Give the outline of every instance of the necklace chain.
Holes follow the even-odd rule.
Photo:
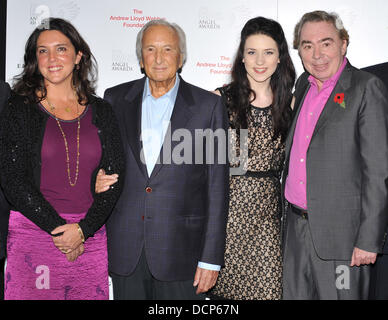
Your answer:
[[[79,162],[80,154],[79,150],[80,140],[80,116],[78,106],[78,102],[77,105],[77,120],[78,124],[77,129],[77,144],[76,165],[76,170],[75,175],[74,182],[72,182],[70,170],[70,162],[68,144],[66,136],[64,131],[63,130],[59,120],[55,112],[55,106],[51,104],[47,97],[46,96],[46,100],[56,120],[58,126],[63,138],[65,147],[66,155],[67,172],[68,176],[68,180],[71,187],[75,186],[77,182],[79,173]]]

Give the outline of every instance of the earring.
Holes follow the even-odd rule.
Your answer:
[[[76,64],[76,70],[79,70],[80,68],[79,64]]]

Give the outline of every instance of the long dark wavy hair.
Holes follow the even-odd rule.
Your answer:
[[[288,50],[288,46],[282,28],[279,23],[273,20],[262,17],[256,17],[248,21],[242,29],[240,44],[234,62],[232,70],[232,81],[225,89],[226,99],[226,103],[229,113],[233,116],[230,124],[232,128],[239,129],[247,129],[247,123],[248,111],[252,102],[256,99],[256,94],[251,88],[243,61],[245,43],[248,37],[252,35],[261,34],[271,37],[277,44],[279,52],[279,58],[280,62],[270,81],[270,86],[273,93],[272,114],[274,133],[273,139],[275,139],[280,135],[283,141],[286,137],[291,118],[291,112],[292,90],[295,80],[295,70]]]
[[[97,79],[97,64],[95,59],[91,52],[89,46],[72,24],[63,19],[57,18],[49,18],[42,21],[43,23],[34,30],[26,42],[24,58],[24,68],[21,74],[14,78],[13,90],[17,93],[27,98],[31,103],[35,103],[45,99],[47,95],[47,90],[44,84],[44,79],[39,70],[37,58],[37,41],[41,33],[48,30],[57,30],[67,37],[75,48],[75,53],[82,52],[82,57],[79,63],[79,67],[73,69],[73,85],[77,94],[79,103],[84,105],[90,102],[95,94],[95,86]]]

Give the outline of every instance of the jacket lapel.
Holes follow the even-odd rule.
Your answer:
[[[194,113],[192,109],[194,102],[190,88],[190,85],[185,82],[181,77],[180,82],[176,99],[171,117],[170,123],[157,161],[153,170],[151,174],[150,179],[154,178],[159,172],[165,163],[166,164],[173,163],[172,154],[173,149],[172,136],[177,129],[185,128],[188,121]],[[169,157],[169,159],[163,159],[163,155]]]
[[[336,94],[341,93],[345,93],[346,89],[348,89],[351,81],[352,67],[348,61],[346,66],[337,82],[337,83],[332,92],[326,103],[325,107],[324,107],[315,127],[312,137],[312,140],[318,132],[323,129],[330,119],[339,108],[341,108],[338,103],[334,102],[334,98]],[[346,93],[345,96],[346,98]]]
[[[344,93],[349,87],[351,82],[352,67],[348,61],[346,66],[340,77],[327,102],[318,120],[313,133],[312,138],[326,125],[335,110],[339,107],[338,103],[334,102],[334,98],[336,94],[340,93]],[[291,149],[296,125],[300,112],[302,106],[304,102],[306,96],[310,87],[309,81],[307,80],[308,76],[307,74],[302,83],[296,92],[294,93],[295,97],[295,102],[294,115],[286,141],[286,158],[287,160]]]
[[[145,81],[146,78],[144,77],[137,82],[128,92],[125,97],[125,103],[129,106],[125,108],[124,121],[128,144],[129,144],[132,150],[134,156],[142,173],[145,177],[149,177],[148,176],[145,164],[142,160],[143,158],[144,160],[142,144],[140,137],[141,133],[141,120],[142,98]]]
[[[286,159],[288,158],[289,153],[291,149],[292,144],[295,130],[298,117],[299,117],[300,111],[308,91],[310,87],[310,83],[308,82],[306,77],[306,82],[303,83],[300,88],[296,91],[294,95],[295,97],[295,101],[293,113],[294,113],[292,122],[286,140],[286,145],[285,149]]]

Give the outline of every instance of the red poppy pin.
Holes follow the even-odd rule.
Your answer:
[[[342,108],[345,108],[344,93],[340,93],[336,94],[334,98],[334,102],[338,103]]]

